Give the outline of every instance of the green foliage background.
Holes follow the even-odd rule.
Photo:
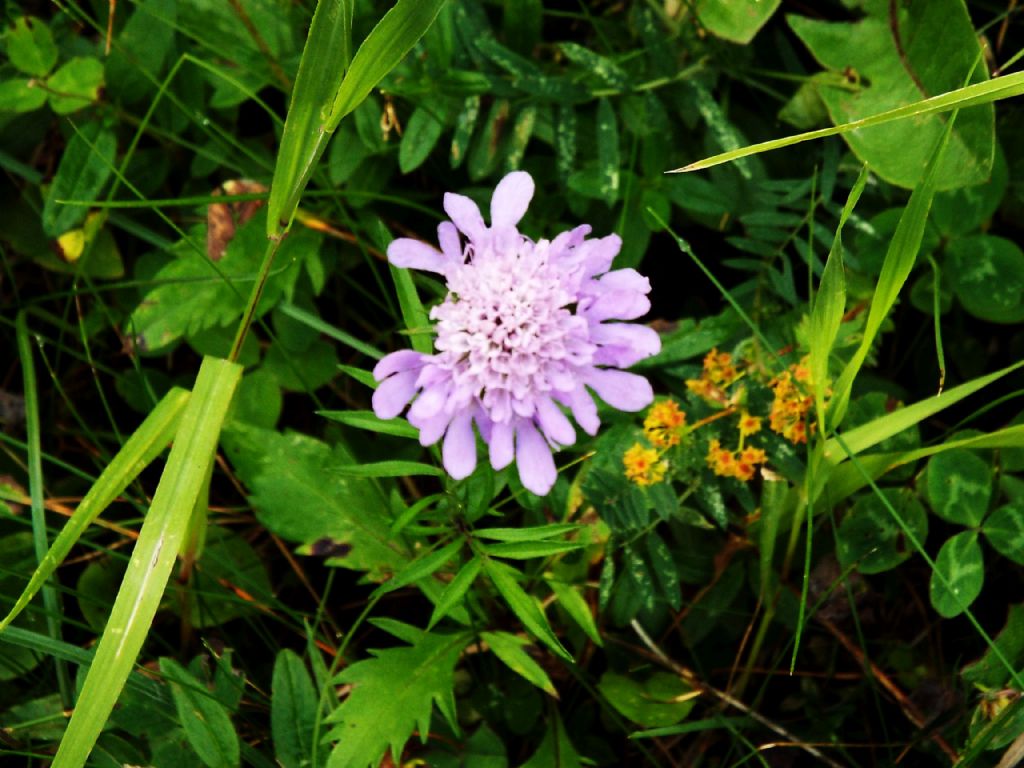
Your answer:
[[[482,768],[600,765],[1014,765],[1024,749],[1024,420],[1018,364],[1024,357],[1024,115],[1017,59],[1024,48],[1024,7],[992,0],[836,0],[813,4],[764,0],[457,0],[401,3],[324,1],[307,43],[316,3],[306,0],[59,0],[5,4],[0,50],[0,374],[0,608],[12,609],[66,517],[83,508],[53,584],[0,634],[0,755],[12,765],[49,765],[126,571],[142,523],[157,516],[161,464],[143,469],[170,441],[202,360],[235,355],[244,370],[230,406],[193,426],[220,449],[196,482],[167,589],[138,597],[157,611],[140,656],[97,740],[79,749],[88,765],[324,766],[419,765]],[[395,348],[431,349],[427,308],[444,294],[437,280],[388,267],[383,254],[395,235],[433,241],[444,191],[460,191],[486,205],[495,182],[515,168],[530,171],[538,186],[523,231],[544,238],[583,222],[624,239],[616,267],[636,267],[653,281],[651,323],[662,333],[662,353],[635,366],[698,425],[671,454],[667,479],[646,487],[626,480],[622,455],[643,437],[643,416],[602,411],[603,433],[559,454],[560,479],[546,499],[523,490],[515,473],[484,468],[454,484],[404,421],[379,421],[369,409],[373,362]],[[765,470],[747,483],[713,474],[705,459],[709,439],[734,440],[732,415],[686,388],[713,349],[743,362],[742,409],[768,417],[775,377],[807,355],[814,375],[811,442],[795,445],[764,427]],[[783,135],[847,123],[986,82],[987,95],[921,114],[688,173],[666,172]],[[262,284],[269,233],[276,255]]]

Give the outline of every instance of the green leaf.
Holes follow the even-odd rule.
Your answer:
[[[546,672],[522,648],[530,644],[528,640],[506,632],[486,632],[481,632],[481,639],[498,658],[513,671],[534,685],[553,697],[558,698],[558,694]]]
[[[441,594],[436,603],[428,624],[428,630],[433,628],[436,623],[449,614],[461,603],[466,594],[477,578],[482,568],[482,560],[478,555],[466,563],[459,571]]]
[[[1017,502],[1005,505],[994,511],[985,522],[982,530],[989,542],[999,553],[1018,564],[1024,565],[1024,504]]]
[[[443,123],[435,115],[433,110],[423,106],[417,106],[406,125],[399,149],[399,166],[402,173],[408,173],[414,170],[424,162],[439,141],[443,128]]]
[[[930,597],[932,605],[940,616],[948,619],[959,615],[971,605],[981,592],[984,579],[984,566],[982,552],[976,531],[968,530],[955,535],[944,543],[935,560],[936,569],[932,574],[930,582]]]
[[[890,570],[909,558],[913,552],[912,547],[883,501],[873,494],[861,498],[845,516],[837,532],[837,555],[840,563],[844,569],[855,565],[863,574],[875,574]],[[928,529],[928,520],[926,510],[913,493],[906,489],[883,489],[884,497],[922,545],[926,541]]]
[[[165,64],[173,52],[178,5],[177,0],[139,0],[120,33],[116,36],[116,43],[106,60],[107,89],[117,103],[134,103],[155,92]],[[186,20],[193,9],[186,6],[185,14]]]
[[[394,460],[386,460],[381,462],[354,464],[335,467],[334,471],[339,475],[347,477],[375,478],[417,476],[426,476],[441,477],[445,474],[443,470],[433,465],[410,461]]]
[[[395,267],[389,264],[389,269],[396,288],[403,320],[410,333],[410,341],[414,350],[426,355],[433,354],[433,343],[432,336],[429,330],[431,326],[429,317],[420,299],[409,270]]]
[[[384,16],[359,47],[347,72],[335,99],[328,124],[333,127],[346,115],[362,102],[369,93],[404,57],[431,25],[446,0],[398,0],[394,7]]]
[[[66,62],[47,79],[50,107],[59,115],[69,114],[90,105],[98,99],[100,89],[104,82],[104,68],[102,62],[92,57],[76,57]]]
[[[258,271],[265,243],[261,213],[239,228],[229,244],[225,255],[214,265],[184,242],[175,246],[176,258],[158,270],[154,278],[158,286],[149,291],[130,316],[129,325],[147,352],[159,351],[186,336],[191,336],[208,329],[229,326],[241,318],[245,304],[245,297]],[[281,300],[291,294],[299,278],[306,257],[320,248],[321,236],[305,228],[291,234],[281,245],[276,258],[279,266],[269,278],[257,308],[257,317],[264,315]],[[194,230],[193,240],[205,240],[201,229]]]
[[[585,545],[581,542],[553,541],[533,541],[531,542],[508,542],[496,544],[486,544],[481,547],[482,551],[491,556],[513,559],[530,559],[540,557],[545,557],[577,550]]]
[[[271,709],[271,730],[276,760],[284,768],[304,768],[310,765],[310,757],[313,752],[313,741],[317,718],[318,700],[309,672],[299,656],[289,649],[283,649],[278,654],[273,667]]]
[[[558,639],[552,630],[545,615],[534,598],[524,591],[517,581],[523,575],[514,568],[489,558],[484,558],[484,569],[499,593],[530,633],[546,645],[557,655],[571,663],[573,658]]]
[[[791,27],[819,62],[834,73],[846,75],[846,82],[836,86],[822,85],[818,90],[835,124],[846,123],[953,90],[971,82],[987,79],[987,68],[982,64],[978,39],[963,0],[934,0],[910,5],[887,4],[855,23],[832,23],[794,16],[787,17]],[[882,129],[865,130],[843,134],[855,154],[885,180],[904,187],[915,187],[922,179],[931,149],[946,128],[938,116],[891,124]],[[967,109],[960,115],[946,156],[940,163],[934,178],[938,189],[948,189],[985,182],[991,173],[995,124],[990,104]]]
[[[595,644],[600,647],[603,643],[590,607],[579,591],[575,587],[552,578],[546,578],[547,582],[556,596],[558,603]]]
[[[408,585],[431,576],[455,557],[463,547],[463,542],[460,538],[413,560],[401,570],[396,573],[394,577],[383,584],[375,590],[375,597]]]
[[[197,679],[184,667],[172,659],[160,658],[160,671],[169,683],[180,723],[190,744],[204,765],[210,768],[229,768],[240,765],[240,747],[238,737],[226,708],[207,691],[203,683]]]
[[[342,475],[337,469],[353,465],[356,460],[342,442],[332,446],[301,434],[276,432],[234,422],[225,433],[225,448],[240,477],[252,493],[250,501],[261,524],[274,533],[288,540],[305,544],[307,549],[334,555],[331,562],[350,568],[367,571],[372,579],[381,581],[408,563],[408,551],[402,539],[391,535],[386,500],[371,480]]]
[[[834,385],[834,393],[829,405],[827,416],[831,429],[836,429],[844,418],[853,384],[887,316],[894,305],[916,261],[924,234],[932,199],[934,195],[937,170],[946,150],[958,113],[954,113],[950,118],[944,131],[932,150],[923,179],[914,190],[902,215],[887,252],[872,299],[861,342]]]
[[[829,358],[839,332],[846,305],[846,283],[842,237],[843,227],[854,209],[867,182],[868,173],[865,165],[851,190],[842,212],[814,301],[810,316],[808,342],[809,346],[809,361],[820,434],[827,434],[825,419],[825,399],[829,375]]]
[[[54,761],[55,768],[79,768],[84,765],[122,689],[151,626],[192,515],[210,472],[222,425],[241,374],[241,367],[227,361],[205,358],[174,438],[173,445],[151,505],[144,521],[123,581],[73,714]]]
[[[0,113],[6,112],[18,114],[32,111],[41,107],[46,103],[47,93],[34,80],[22,78],[14,78],[0,82]]]
[[[300,197],[337,123],[330,124],[330,111],[345,76],[350,61],[352,19],[354,0],[318,0],[298,70],[279,148],[268,203],[267,236],[278,236],[289,227]]]
[[[469,633],[434,634],[423,632],[412,645],[371,651],[373,658],[357,662],[341,672],[334,682],[353,686],[349,695],[328,719],[337,724],[327,737],[339,741],[328,761],[328,768],[369,768],[377,765],[389,747],[397,764],[403,747],[415,728],[424,742],[430,732],[431,710],[434,703],[454,728],[454,667],[463,649],[471,639]]]
[[[571,534],[580,531],[581,526],[574,523],[555,523],[541,526],[533,526],[522,528],[481,528],[473,530],[473,535],[478,538],[506,542],[517,542],[540,541]]]
[[[693,688],[679,677],[667,672],[656,672],[642,682],[633,677],[608,671],[603,674],[597,688],[604,697],[618,712],[631,721],[646,727],[663,727],[677,723],[686,717],[694,706],[695,698]]]
[[[416,439],[420,432],[405,420],[397,419],[382,420],[371,411],[355,411],[317,411],[317,414],[327,419],[363,430],[396,436]]]
[[[462,108],[456,118],[455,129],[452,140],[450,152],[450,164],[453,169],[461,165],[467,154],[470,141],[479,115],[481,100],[477,94],[466,98]]]
[[[14,67],[28,75],[35,77],[44,77],[56,64],[58,57],[58,50],[48,26],[41,19],[31,16],[24,16],[16,19],[6,35],[6,54]]]
[[[1011,324],[1024,321],[1024,251],[1013,241],[992,235],[980,234],[970,237],[953,240],[947,248],[948,274],[956,294],[962,305],[970,314],[989,322]]]
[[[552,715],[552,720],[540,745],[527,762],[519,768],[581,768],[582,764],[580,758],[568,736],[556,709]]]
[[[610,87],[625,91],[629,89],[630,84],[628,75],[620,66],[610,59],[574,42],[563,42],[558,45],[559,50],[571,61],[581,66],[586,72],[599,78]]]
[[[89,122],[70,139],[62,156],[44,205],[41,220],[47,236],[55,238],[80,225],[86,218],[88,208],[81,206],[62,205],[61,200],[93,200],[99,195],[113,169],[117,146],[116,137],[112,131],[102,128],[100,122]]]
[[[992,472],[988,464],[973,452],[961,449],[944,452],[931,458],[928,463],[926,479],[928,498],[934,512],[947,521],[970,527],[978,526],[986,515],[992,488]]]
[[[781,0],[732,0],[726,3],[719,0],[696,0],[695,9],[701,23],[712,34],[735,43],[748,44],[756,34],[777,10]]]

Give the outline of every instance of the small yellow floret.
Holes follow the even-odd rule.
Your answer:
[[[645,448],[641,443],[636,443],[624,453],[623,460],[626,477],[633,482],[641,486],[648,486],[663,481],[667,468],[667,462],[661,461],[658,452],[651,448]]]
[[[673,400],[662,400],[652,406],[647,415],[643,425],[645,436],[651,444],[658,448],[668,448],[679,444],[686,421],[686,415]]]

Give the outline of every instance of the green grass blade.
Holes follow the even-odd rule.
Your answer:
[[[858,467],[847,461],[838,466],[829,476],[824,493],[830,505],[835,505],[867,485],[866,475],[873,481],[895,468],[947,451],[960,448],[981,449],[1024,448],[1024,425],[1016,425],[985,434],[946,442],[905,452],[872,454],[858,456]]]
[[[709,157],[677,169],[671,172],[687,172],[700,170],[765,152],[788,147],[806,141],[819,139],[903,119],[947,112],[1018,96],[1024,94],[1024,72],[1018,72],[961,88],[907,105],[836,126],[816,130],[751,145]]]
[[[268,204],[268,237],[278,237],[289,227],[302,192],[337,123],[330,125],[330,108],[341,86],[349,61],[354,0],[320,0],[316,7],[292,92],[292,96],[278,153]]]
[[[955,111],[931,156],[922,181],[914,190],[900,219],[886,254],[868,313],[861,343],[835,383],[827,417],[833,430],[840,425],[846,413],[853,384],[886,317],[890,312],[916,261],[935,192],[935,180],[939,162],[948,143],[957,114]]]
[[[102,512],[172,440],[184,408],[190,396],[187,390],[175,387],[167,393],[111,461],[80,503],[39,564],[25,589],[7,616],[0,620],[0,631],[4,630],[23,609],[65,558],[84,531]]]
[[[816,410],[818,417],[820,434],[827,434],[825,419],[825,400],[828,375],[828,364],[831,351],[839,332],[846,306],[846,284],[842,237],[843,227],[857,204],[868,178],[868,168],[864,166],[850,193],[841,215],[826,262],[818,291],[815,297],[810,318],[809,341],[809,362],[813,384]]]
[[[149,511],[146,517],[120,589],[77,704],[53,764],[55,768],[78,768],[84,764],[126,681],[151,625],[199,494],[204,485],[208,467],[213,462],[220,431],[242,371],[241,365],[208,357],[203,360],[193,393],[185,409],[166,465]]]
[[[32,532],[37,562],[41,564],[45,561],[48,545],[44,505],[44,486],[42,468],[41,433],[39,414],[39,402],[31,340],[25,310],[20,310],[16,318],[16,329],[17,345],[23,373],[29,484],[30,491]],[[61,606],[55,585],[43,586],[53,574],[52,568],[42,583],[48,633],[54,640],[61,640]],[[57,675],[62,703],[67,707],[72,701],[73,689],[66,665],[58,659],[57,664]]]
[[[433,22],[446,0],[398,0],[394,7],[387,13],[370,33],[357,50],[334,101],[329,121],[329,130],[333,131],[341,120],[361,103],[373,88],[396,66],[427,30]]]
[[[918,423],[984,388],[990,384],[1024,366],[1024,361],[1020,361],[998,371],[977,378],[922,401],[899,409],[843,433],[841,442],[858,455],[888,438]],[[826,461],[837,464],[847,458],[837,438],[826,440],[824,454]]]

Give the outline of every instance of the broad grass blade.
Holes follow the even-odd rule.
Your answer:
[[[820,434],[827,434],[825,419],[825,400],[829,357],[841,325],[846,303],[846,284],[842,237],[843,227],[856,206],[868,178],[868,168],[864,166],[850,193],[841,215],[813,305],[810,318],[809,349],[809,362],[813,384],[816,409],[818,416]]]
[[[270,237],[280,236],[289,227],[301,194],[326,146],[333,128],[329,127],[330,108],[340,87],[350,60],[352,19],[354,0],[320,0],[316,7],[292,92],[292,97],[278,153],[268,204],[267,232]]]
[[[833,395],[828,408],[827,419],[833,430],[840,425],[846,413],[853,384],[886,317],[894,305],[916,261],[935,191],[936,172],[941,158],[950,138],[957,114],[953,113],[942,136],[933,152],[922,181],[913,191],[888,248],[870,306],[861,343],[835,383]]]
[[[428,29],[446,0],[399,0],[362,42],[346,72],[351,31],[352,0],[321,0],[316,11],[304,51],[282,140],[268,204],[268,236],[278,237],[289,227],[300,197],[330,137],[342,119],[356,108],[370,92],[402,59]]]
[[[79,768],[84,765],[122,689],[149,630],[171,572],[176,557],[214,456],[222,425],[242,372],[240,365],[207,356],[201,365],[194,390],[183,413],[168,460],[148,513],[77,704],[53,764],[54,768]]]
[[[9,613],[0,622],[0,631],[4,630],[27,605],[68,554],[83,532],[103,511],[171,442],[191,393],[187,390],[175,387],[171,389],[150,413],[108,465],[80,503],[41,561],[26,587]]]

